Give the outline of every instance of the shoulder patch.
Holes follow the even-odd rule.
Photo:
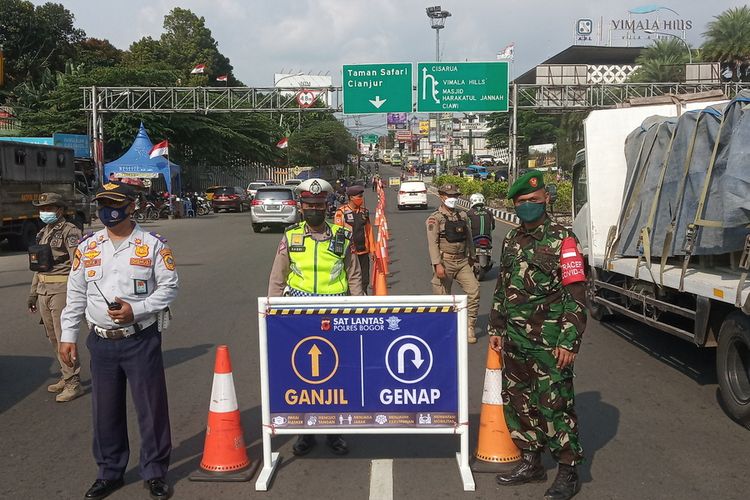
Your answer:
[[[285,232],[287,232],[291,230],[299,229],[301,227],[301,223],[296,223],[296,224],[289,226],[286,228]]]
[[[159,234],[155,232],[150,232],[149,234],[157,239],[163,243],[167,243],[168,240]]]
[[[92,237],[95,233],[96,232],[91,231],[81,235],[83,236],[79,239],[77,244],[79,245],[88,239]]]

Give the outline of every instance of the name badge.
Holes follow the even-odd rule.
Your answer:
[[[148,292],[148,284],[147,280],[139,279],[135,279],[134,282],[134,292],[136,295],[140,295],[147,294]]]

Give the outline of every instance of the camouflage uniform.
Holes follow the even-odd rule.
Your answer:
[[[561,370],[557,369],[553,348],[560,347],[577,353],[586,322],[584,283],[562,286],[559,266],[561,245],[564,238],[574,236],[572,232],[545,216],[544,223],[529,231],[522,226],[510,231],[503,244],[500,271],[490,316],[490,335],[500,335],[503,339],[502,351],[504,364],[503,393],[505,417],[512,437],[517,446],[525,451],[540,451],[546,443],[559,463],[569,465],[582,463],[583,455],[579,441],[576,415],[574,407],[573,365]]]

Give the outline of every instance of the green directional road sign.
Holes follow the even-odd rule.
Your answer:
[[[379,137],[378,135],[374,134],[365,134],[361,136],[361,142],[364,144],[374,144],[378,143]]]
[[[402,64],[360,64],[343,66],[343,113],[348,114],[412,112],[412,66],[410,62]]]
[[[417,112],[508,112],[509,83],[507,62],[467,62],[461,63],[438,62],[434,63],[417,63]]]

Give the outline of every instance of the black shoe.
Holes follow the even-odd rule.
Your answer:
[[[154,500],[164,500],[170,497],[170,490],[169,486],[163,478],[154,478],[144,481],[144,487],[149,488],[150,498]]]
[[[346,442],[341,435],[327,435],[326,438],[326,443],[329,448],[334,454],[339,455],[344,455],[348,454],[349,450],[348,446]]]
[[[314,448],[316,444],[316,440],[314,435],[300,435],[297,439],[293,446],[293,454],[296,456],[302,456],[306,455]]]
[[[85,500],[98,500],[103,499],[113,493],[124,485],[124,481],[122,478],[114,480],[97,479],[85,494]]]
[[[580,483],[575,466],[560,464],[558,470],[557,474],[552,485],[545,493],[544,500],[568,500],[574,497],[580,490]]]
[[[520,464],[510,471],[497,474],[496,479],[498,485],[515,485],[533,482],[542,482],[547,480],[546,471],[542,465],[540,452],[524,451]]]

